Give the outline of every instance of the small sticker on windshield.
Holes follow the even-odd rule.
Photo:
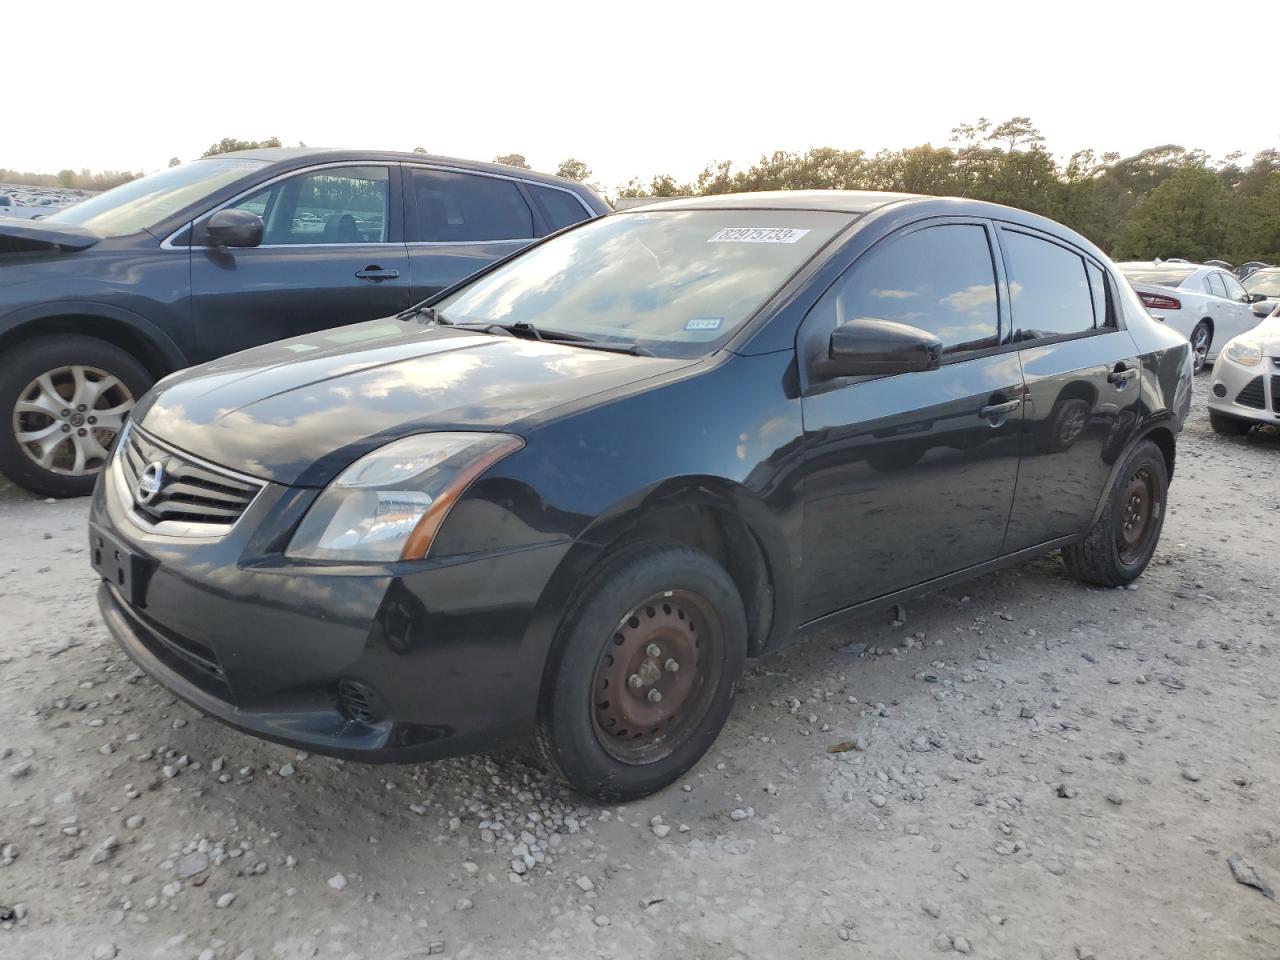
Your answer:
[[[721,229],[705,242],[772,243],[795,243],[810,231],[806,229],[776,227],[738,227]]]
[[[685,331],[714,331],[719,329],[723,322],[723,318],[719,317],[699,317],[690,319],[685,323]]]

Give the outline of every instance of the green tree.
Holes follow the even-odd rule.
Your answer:
[[[1193,165],[1179,168],[1137,203],[1119,231],[1113,254],[1119,259],[1141,259],[1182,257],[1196,262],[1223,255],[1228,226],[1231,216],[1231,197],[1218,175],[1203,166]]]
[[[416,153],[425,154],[429,152],[426,148],[421,146],[416,146],[418,147],[414,147],[412,152]]]
[[[555,175],[579,182],[585,182],[591,175],[591,171],[586,163],[570,157],[559,164]]]
[[[180,158],[175,156],[176,157],[171,157],[168,163],[168,167],[172,168],[181,165],[181,161]]]
[[[62,169],[57,175],[57,182],[59,186],[66,188],[71,188],[76,186],[77,180],[77,175],[74,170],[68,169]]]
[[[249,141],[232,138],[225,138],[213,144],[203,153],[202,158],[230,152],[267,148],[280,147],[282,144],[278,137],[271,137],[261,141]]]
[[[522,154],[516,153],[512,153],[496,156],[492,162],[522,169],[531,169],[526,159]]]

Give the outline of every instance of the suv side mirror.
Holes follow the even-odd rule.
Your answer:
[[[819,371],[823,377],[858,376],[886,376],[937,369],[941,365],[942,341],[931,333],[909,325],[887,320],[859,319],[838,326],[831,334],[827,359],[819,363]]]
[[[261,244],[264,230],[263,220],[258,216],[243,210],[231,209],[222,209],[213,214],[204,225],[207,244],[214,246],[237,247],[255,247]]]

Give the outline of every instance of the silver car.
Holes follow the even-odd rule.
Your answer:
[[[1280,307],[1253,329],[1230,340],[1221,350],[1219,361],[1213,368],[1210,395],[1208,404],[1211,426],[1216,432],[1229,435],[1242,435],[1258,424],[1280,424]]]

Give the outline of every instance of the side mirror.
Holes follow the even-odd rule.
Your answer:
[[[942,343],[936,336],[913,326],[885,320],[859,319],[840,325],[831,334],[827,358],[819,363],[819,373],[826,378],[845,376],[888,376],[936,369],[941,365]]]
[[[262,243],[264,224],[260,217],[246,211],[234,209],[222,209],[213,214],[203,226],[207,244],[214,246],[237,247],[256,247]]]
[[[1257,303],[1268,299],[1267,295],[1263,293],[1247,293],[1247,298],[1245,302],[1250,303]]]

